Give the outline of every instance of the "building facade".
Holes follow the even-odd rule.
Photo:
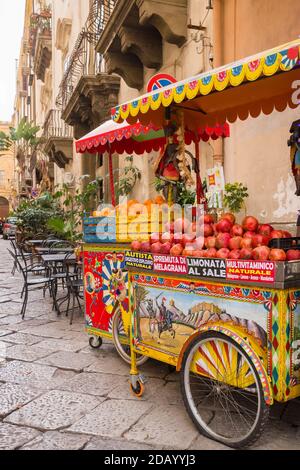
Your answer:
[[[283,4],[269,0],[55,0],[47,2],[27,0],[23,43],[27,52],[27,60],[21,55],[18,76],[19,88],[16,113],[18,119],[25,113],[43,129],[44,146],[38,156],[32,179],[33,186],[49,179],[53,187],[68,181],[78,185],[98,177],[102,179],[103,198],[109,202],[108,165],[106,155],[76,155],[73,140],[81,137],[110,118],[110,108],[146,92],[148,82],[157,72],[170,74],[178,81],[183,79],[293,40],[300,34],[297,20],[300,4],[288,0]],[[216,164],[224,165],[226,182],[243,182],[248,186],[250,196],[247,202],[247,212],[259,217],[262,222],[294,222],[299,205],[291,170],[287,142],[291,123],[298,118],[298,109],[281,112],[231,124],[231,138],[201,144],[201,175]],[[152,155],[134,156],[134,163],[142,171],[144,184],[136,185],[131,196],[142,201],[154,193],[154,176],[151,163]],[[124,168],[125,157],[114,155],[114,166],[116,180]],[[36,15],[40,15],[40,26],[34,30]],[[29,83],[23,80],[29,62]]]
[[[6,218],[11,210],[15,207],[16,199],[15,172],[15,168],[14,149],[1,149],[0,145],[0,218]],[[0,122],[0,132],[3,132],[8,135],[11,124],[7,122]]]

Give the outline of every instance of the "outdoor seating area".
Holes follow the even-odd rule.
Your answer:
[[[24,284],[21,294],[23,302],[20,314],[23,320],[25,318],[29,295],[32,290],[43,290],[43,296],[49,295],[53,303],[53,308],[59,316],[63,314],[70,317],[70,324],[72,324],[75,310],[79,310],[80,314],[83,314],[82,304],[83,296],[82,261],[75,254],[76,244],[50,236],[44,239],[34,240],[28,240],[23,243],[19,243],[14,236],[9,238],[10,246],[8,250],[13,262],[12,276],[14,276],[17,271],[22,274]]]

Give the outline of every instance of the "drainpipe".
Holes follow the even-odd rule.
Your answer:
[[[224,60],[223,31],[224,27],[223,20],[223,10],[224,6],[223,4],[223,0],[214,0],[213,5],[213,46],[214,68],[218,67],[224,64]],[[224,165],[224,138],[220,138],[213,142],[214,154],[213,159],[215,165]]]

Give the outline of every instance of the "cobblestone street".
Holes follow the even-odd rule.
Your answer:
[[[112,344],[105,342],[100,350],[92,350],[88,344],[88,338],[84,330],[84,320],[76,312],[73,326],[64,316],[58,319],[53,310],[48,292],[44,300],[42,291],[31,292],[25,321],[20,319],[22,280],[19,274],[11,275],[12,264],[7,249],[10,243],[0,239],[0,449],[42,450],[47,449],[83,449],[87,450],[184,449],[196,450],[227,449],[222,445],[200,436],[187,414],[182,403],[178,377],[162,364],[150,361],[141,368],[148,379],[144,398],[140,400],[131,396],[128,384],[129,368],[117,355]],[[267,429],[255,446],[256,449],[300,449],[300,399],[287,404],[274,406]]]

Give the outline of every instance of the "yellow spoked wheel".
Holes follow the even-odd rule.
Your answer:
[[[232,447],[241,447],[248,446],[259,437],[267,420],[269,407],[265,403],[261,382],[251,359],[245,351],[232,339],[218,332],[207,332],[195,339],[187,349],[183,362],[181,374],[181,383],[184,400],[187,410],[200,432],[209,437]]]
[[[112,331],[113,341],[117,351],[124,361],[131,365],[131,357],[129,341],[129,335],[124,334],[124,327],[122,317],[122,313],[119,307],[115,313],[113,318]],[[139,366],[143,364],[148,360],[148,356],[137,355],[137,365]]]

